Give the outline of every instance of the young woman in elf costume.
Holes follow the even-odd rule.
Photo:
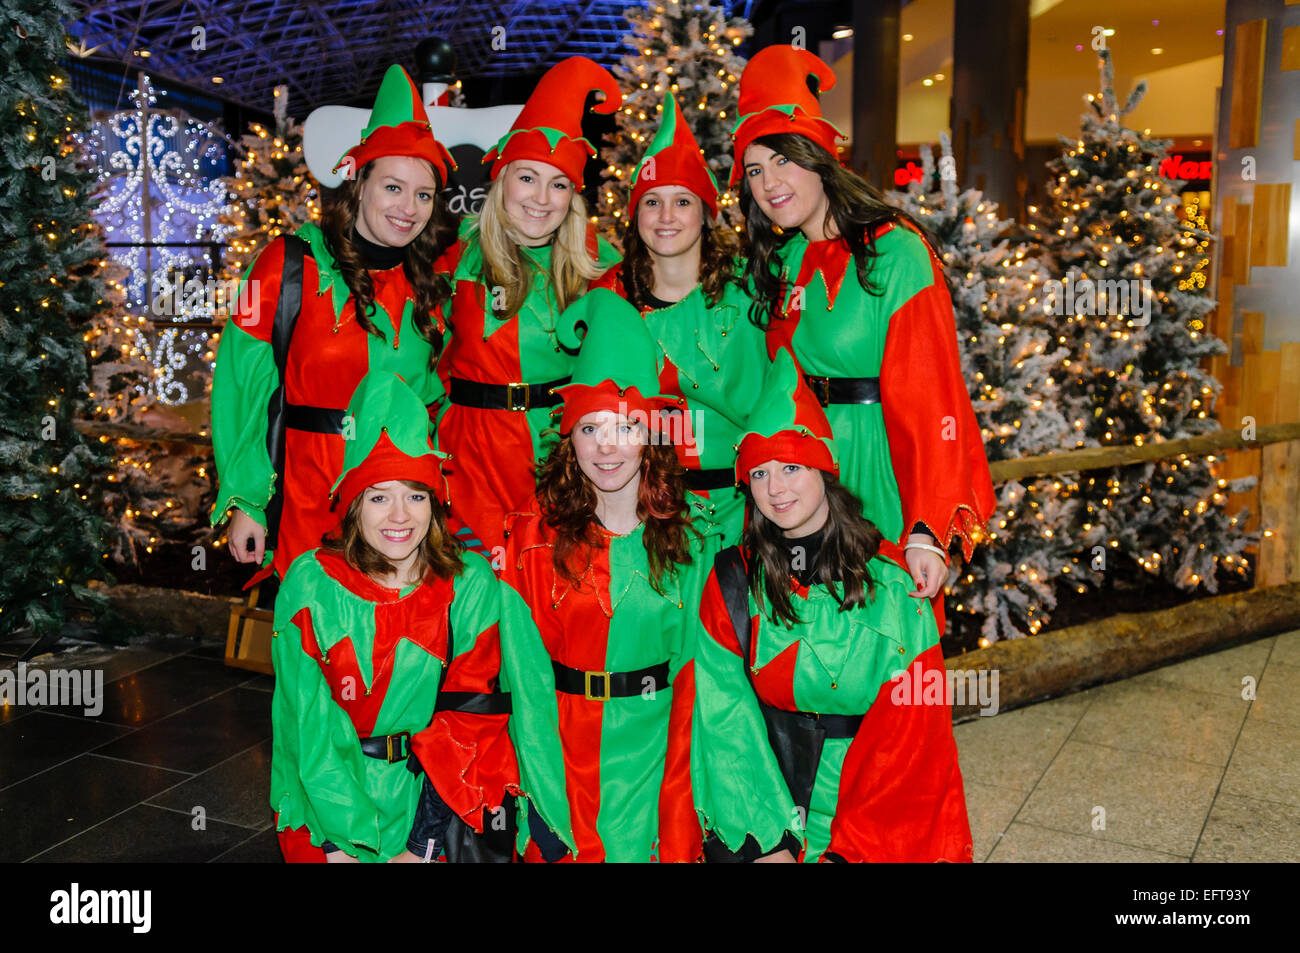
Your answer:
[[[618,258],[612,248],[595,234],[580,193],[587,156],[595,152],[580,130],[586,95],[594,90],[606,95],[594,111],[611,113],[621,104],[621,94],[611,74],[588,58],[575,57],[563,60],[545,74],[507,135],[483,159],[492,162],[490,187],[480,216],[462,221],[459,241],[436,267],[451,276],[454,291],[449,308],[450,339],[438,366],[449,396],[437,422],[438,447],[451,455],[447,468],[453,514],[472,529],[489,549],[502,544],[507,513],[527,508],[535,490],[534,466],[543,458],[542,433],[558,400],[551,391],[568,380],[574,358],[560,347],[557,328],[561,312]]]
[[[653,339],[662,393],[683,396],[682,415],[673,421],[684,437],[676,444],[689,489],[703,499],[709,519],[721,526],[726,543],[738,542],[743,522],[743,499],[733,480],[734,444],[760,390],[768,363],[763,333],[745,319],[753,303],[738,278],[745,264],[737,258],[734,232],[717,221],[718,188],[673,94],[665,98],[662,124],[633,173],[623,262],[611,270],[611,287],[640,309]]]
[[[824,119],[810,80],[826,91],[836,80],[828,65],[807,50],[778,45],[758,52],[742,73],[732,185],[739,181],[751,248],[748,271],[756,295],[752,319],[767,331],[769,354],[788,347],[825,410],[839,443],[844,484],[864,505],[864,514],[889,541],[902,542],[918,595],[933,598],[939,631],[943,630],[941,595],[949,542],[959,536],[967,559],[993,508],[994,498],[985,452],[961,370],[953,312],[942,267],[914,223],[835,159],[837,130]]]
[[[571,859],[581,862],[691,862],[699,858],[702,838],[691,786],[693,679],[692,655],[702,586],[717,547],[715,536],[701,537],[688,512],[681,470],[672,447],[654,442],[656,409],[663,403],[645,325],[632,307],[608,289],[594,289],[566,313],[566,319],[589,326],[570,383],[557,390],[564,402],[558,440],[541,466],[535,509],[512,522],[502,579],[502,640],[508,654],[513,706],[510,731],[520,760],[521,784],[531,806],[519,829],[525,861]]]
[[[453,160],[431,132],[417,89],[400,65],[387,70],[361,142],[339,160],[351,172],[319,225],[305,224],[294,237],[280,236],[261,252],[245,276],[238,307],[223,331],[213,381],[212,422],[219,491],[212,517],[215,526],[231,512],[228,545],[236,560],[260,564],[272,548],[275,556],[253,580],[274,572],[281,577],[297,555],[320,544],[321,535],[335,523],[327,497],[343,462],[342,407],[368,370],[400,374],[427,404],[443,392],[432,366],[442,336],[436,313],[451,288],[433,269],[433,262],[454,240],[454,222],[440,195]]]
[[[454,823],[481,833],[517,789],[517,766],[507,732],[508,696],[498,692],[500,587],[486,559],[463,549],[446,528],[438,495],[446,493],[424,401],[391,372],[367,374],[348,405],[349,427],[355,427],[333,495],[338,527],[321,548],[301,554],[287,572],[276,605],[273,646],[275,672],[271,798],[285,859],[306,862],[434,859],[448,847],[448,827]],[[508,834],[501,850],[507,860],[513,853]],[[412,827],[422,798],[421,824]]]
[[[915,597],[904,553],[861,514],[862,503],[838,479],[841,466],[830,424],[787,351],[780,350],[740,445],[735,467],[752,500],[742,545],[720,553],[705,589],[700,615],[706,631],[696,652],[697,712],[695,747],[706,816],[733,851],[742,831],[776,828],[784,801],[767,782],[774,759],[806,827],[805,861],[970,861],[972,844],[948,703],[916,704],[893,689],[912,667],[943,674],[944,666],[931,604]],[[743,740],[765,722],[771,747],[755,762]]]

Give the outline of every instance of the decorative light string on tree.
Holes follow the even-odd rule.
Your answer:
[[[1214,304],[1194,275],[1206,267],[1209,236],[1193,215],[1181,216],[1176,186],[1156,173],[1169,145],[1122,123],[1146,92],[1141,82],[1121,109],[1115,94],[1110,51],[1101,52],[1101,93],[1089,95],[1080,136],[1062,140],[1062,155],[1050,163],[1049,208],[1039,212],[1031,228],[1041,235],[1045,256],[1060,283],[1099,289],[1074,307],[1055,307],[1048,315],[1060,345],[1070,350],[1061,403],[1077,429],[1079,446],[1154,443],[1217,429],[1210,413],[1220,385],[1199,366],[1206,357],[1224,351],[1223,344],[1205,332],[1204,316]],[[1101,586],[1128,563],[1185,588],[1202,585],[1214,592],[1219,567],[1244,575],[1247,536],[1240,531],[1239,518],[1224,514],[1225,490],[1244,489],[1251,481],[1226,482],[1215,475],[1215,458],[1182,458],[1092,474],[1080,484],[1080,546],[1073,558],[1076,578]]]
[[[745,62],[734,50],[753,30],[743,18],[728,17],[725,7],[706,2],[684,3],[669,1],[650,3],[624,11],[633,31],[624,41],[632,51],[611,69],[625,92],[623,107],[615,114],[617,128],[600,154],[605,164],[598,207],[592,217],[609,239],[619,246],[626,221],[631,174],[660,125],[664,97],[671,92],[678,100],[704,157],[718,182],[726,184],[732,163],[730,134],[736,120],[739,78]],[[736,194],[726,191],[718,197],[721,220],[739,231],[743,227]]]

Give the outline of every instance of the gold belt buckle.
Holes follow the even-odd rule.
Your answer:
[[[584,699],[589,700],[600,701],[605,702],[610,700],[610,673],[597,671],[584,671]],[[603,684],[604,688],[603,695],[593,694],[592,687],[592,676],[597,676],[603,678]]]
[[[409,751],[410,746],[409,742],[411,737],[409,731],[403,731],[396,734],[391,734],[386,736],[387,762],[393,764],[405,759],[399,753],[398,757],[394,757],[393,748],[393,738],[402,738],[406,739],[405,748]]]
[[[507,384],[507,409],[511,411],[527,411],[529,408],[529,385],[526,383],[512,382]],[[522,394],[522,398],[517,399],[515,395],[517,388]]]

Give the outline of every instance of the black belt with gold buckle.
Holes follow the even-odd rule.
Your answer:
[[[648,690],[658,691],[668,688],[669,663],[665,662],[632,672],[585,671],[571,668],[553,660],[556,689],[567,694],[581,695],[587,700],[608,701],[612,698],[637,696]]]
[[[452,377],[449,382],[449,398],[452,404],[483,409],[518,411],[557,406],[562,399],[550,391],[571,382],[568,377],[537,384],[522,383],[492,384],[466,380]]]
[[[362,751],[366,756],[392,764],[406,761],[411,752],[410,745],[411,734],[408,730],[393,734],[359,739]]]

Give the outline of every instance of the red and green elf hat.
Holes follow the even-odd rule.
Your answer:
[[[832,156],[837,156],[836,138],[848,138],[823,116],[818,97],[809,90],[807,82],[809,76],[817,77],[819,94],[832,89],[837,79],[830,67],[820,58],[806,49],[783,45],[763,48],[747,64],[740,78],[738,111],[741,117],[732,133],[735,155],[729,184],[734,188],[741,175],[745,150],[755,139],[765,135],[788,133],[803,135],[825,148]]]
[[[746,424],[747,429],[738,446],[736,473],[738,481],[748,483],[750,470],[772,460],[803,465],[837,475],[839,471],[838,454],[831,427],[820,404],[805,381],[789,351],[784,348],[778,351],[765,380],[763,390]]]
[[[554,390],[564,400],[559,432],[567,435],[585,414],[602,411],[641,416],[650,428],[657,427],[657,413],[666,406],[680,405],[684,399],[661,393],[656,362],[656,344],[639,312],[623,298],[609,289],[599,288],[588,292],[567,309],[561,319],[566,336],[576,336],[577,325],[586,324],[587,331],[574,366],[571,382]]]
[[[615,112],[622,103],[622,94],[613,76],[603,67],[586,57],[576,56],[560,61],[543,76],[510,130],[483,158],[484,162],[493,161],[490,178],[495,179],[505,165],[514,160],[532,159],[555,166],[581,189],[587,157],[596,155],[596,149],[582,135],[581,123],[586,96],[589,92],[599,90],[605,93],[605,100],[593,106],[592,112],[607,114]]]
[[[447,149],[434,138],[419,91],[401,65],[393,64],[386,71],[374,103],[368,124],[362,132],[361,141],[343,156],[331,171],[337,172],[351,157],[355,174],[365,164],[380,157],[392,155],[410,156],[428,160],[438,172],[440,184],[446,185],[449,169],[456,169],[455,163]]]
[[[344,425],[345,449],[343,471],[331,489],[332,507],[337,509],[341,503],[340,518],[357,496],[374,484],[397,480],[419,482],[429,486],[436,497],[445,503],[449,493],[439,462],[448,455],[436,450],[430,438],[430,421],[426,407],[415,393],[400,377],[388,371],[372,371],[364,377],[349,400]]]
[[[709,208],[711,220],[718,214],[718,184],[706,162],[675,97],[670,92],[665,99],[661,125],[641,160],[633,171],[629,214],[634,218],[641,199],[649,189],[673,184],[685,188],[701,199]]]

